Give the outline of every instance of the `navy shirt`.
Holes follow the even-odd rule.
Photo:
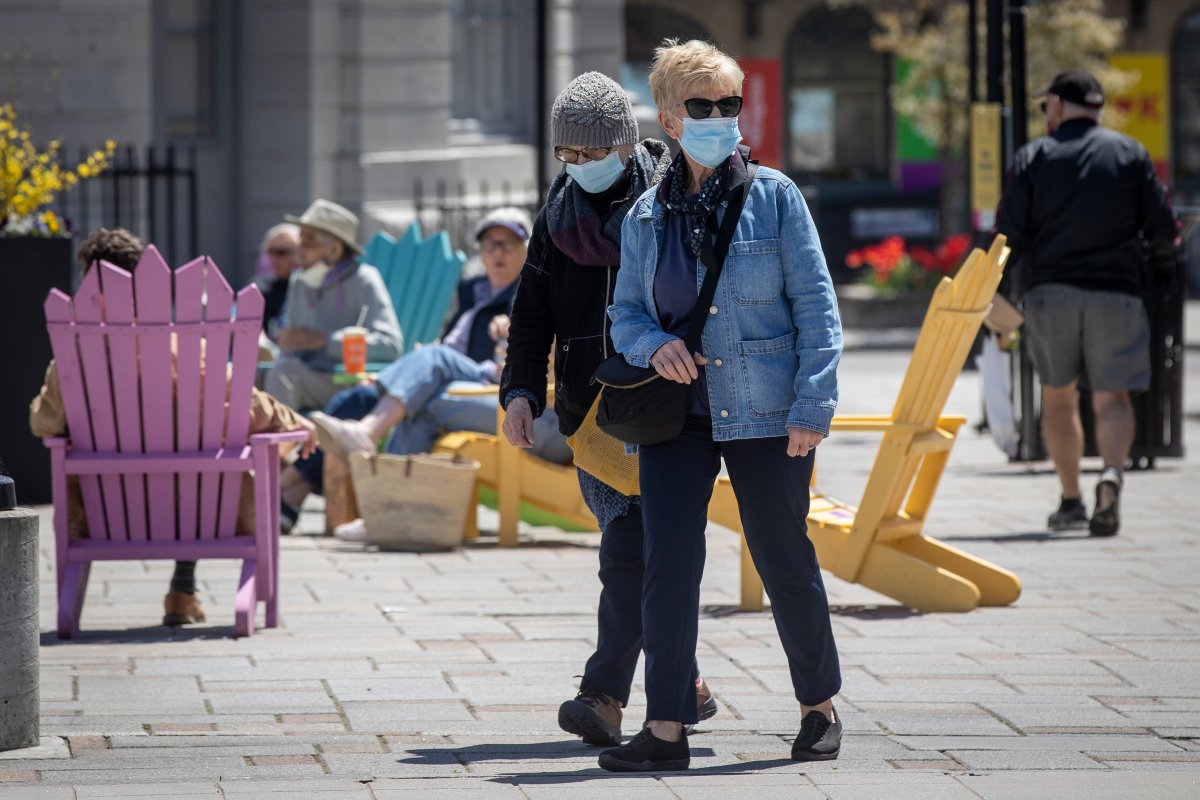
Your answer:
[[[689,216],[670,212],[667,216],[663,250],[660,256],[654,284],[654,294],[657,311],[664,331],[680,338],[684,338],[698,298],[697,281],[698,260],[690,246]],[[699,380],[692,382],[692,398],[687,413],[710,416],[705,369],[698,366]]]

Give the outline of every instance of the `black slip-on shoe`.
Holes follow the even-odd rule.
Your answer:
[[[839,756],[842,727],[840,720],[834,711],[836,722],[830,722],[823,712],[813,710],[803,717],[800,730],[792,746],[791,759],[797,761],[812,761],[835,760]]]
[[[564,702],[559,709],[558,720],[560,727],[565,731],[581,737],[584,744],[614,747],[621,745],[621,729],[622,713],[620,701],[610,697],[590,686],[585,684],[574,699]]]
[[[1092,516],[1088,524],[1090,535],[1098,537],[1107,537],[1115,535],[1119,530],[1119,497],[1122,486],[1121,472],[1107,467],[1101,474],[1095,489],[1096,502]]]
[[[599,766],[606,770],[620,772],[640,772],[679,771],[688,769],[690,762],[690,753],[687,734],[683,733],[678,742],[669,742],[655,737],[647,726],[625,745],[604,751],[599,757]]]

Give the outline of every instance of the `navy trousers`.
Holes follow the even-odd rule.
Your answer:
[[[697,644],[700,583],[704,568],[707,509],[723,455],[738,503],[746,540],[770,600],[775,623],[786,655],[796,698],[808,707],[832,698],[841,689],[840,668],[830,620],[828,602],[814,548],[807,535],[808,489],[813,467],[813,453],[801,458],[787,457],[787,437],[779,437],[713,442],[710,418],[690,415],[680,436],[663,444],[640,447],[642,510],[645,532],[645,570],[642,602],[648,719],[693,723],[698,721],[694,681],[690,679]]]
[[[623,707],[628,702],[639,656],[643,646],[642,621],[642,603],[644,538],[642,513],[638,503],[630,503],[626,513],[611,520],[601,533],[599,578],[602,586],[597,617],[597,647],[585,666],[583,682],[620,701]],[[693,657],[688,669],[688,676],[693,686],[699,673]]]

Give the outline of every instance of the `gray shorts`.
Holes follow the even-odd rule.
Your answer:
[[[1145,391],[1150,382],[1149,323],[1142,300],[1136,296],[1115,292],[1086,290],[1063,284],[1043,284],[1032,289],[1025,297],[1026,333],[1033,362],[1041,385],[1063,387],[1084,376],[1087,387],[1094,391]]]

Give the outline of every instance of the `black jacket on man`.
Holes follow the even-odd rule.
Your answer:
[[[497,316],[510,314],[516,295],[516,281],[498,293],[485,305],[479,309],[472,322],[468,336],[466,355],[476,362],[489,361],[494,357],[496,343],[488,333],[489,323]],[[461,281],[457,287],[457,309],[444,328],[442,338],[450,333],[463,315],[475,306],[475,298],[476,286],[488,281],[486,275]]]
[[[1178,225],[1146,149],[1132,138],[1102,127],[1090,119],[1076,119],[1065,121],[1053,135],[1041,137],[1018,150],[999,211],[996,231],[1005,234],[1025,269],[1025,290],[1044,283],[1063,283],[1086,289],[1140,295],[1147,258],[1166,261],[1173,257]]]
[[[534,396],[531,406],[534,417],[540,416],[546,407],[547,357],[557,332],[554,354],[555,380],[555,408],[561,432],[569,436],[577,430],[599,391],[599,385],[591,385],[591,378],[601,361],[616,352],[609,335],[610,325],[606,310],[612,301],[618,265],[594,266],[577,264],[555,246],[550,237],[543,208],[535,220],[527,257],[518,286],[505,369],[501,378],[500,402],[506,406],[509,392],[521,388]]]

